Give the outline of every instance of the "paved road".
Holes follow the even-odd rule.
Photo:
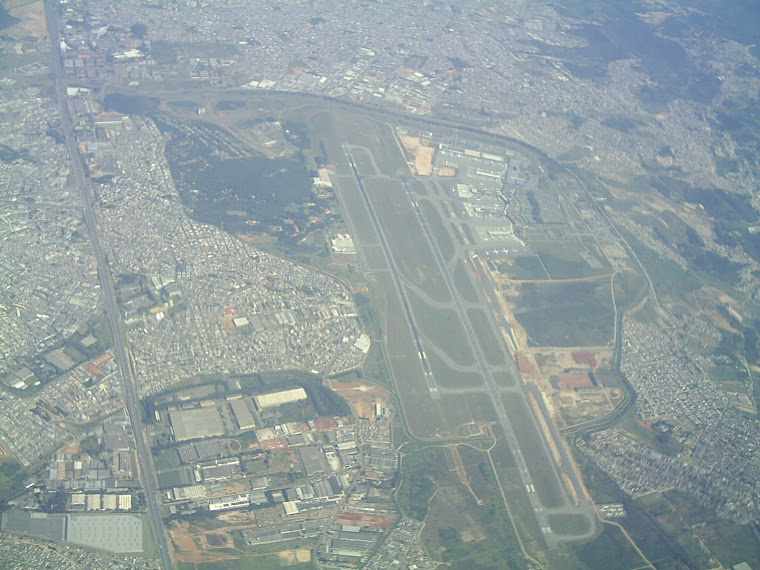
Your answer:
[[[565,493],[563,493],[563,505],[553,508],[545,508],[541,503],[535,490],[532,477],[509,418],[501,398],[501,391],[496,385],[480,346],[463,302],[457,290],[447,264],[437,244],[412,191],[409,187],[407,177],[399,177],[425,234],[448,289],[475,355],[478,367],[486,381],[486,391],[490,396],[507,441],[511,449],[530,502],[547,544],[552,547],[564,540],[577,540],[592,537],[596,532],[596,519],[590,506],[586,503],[579,507],[573,505]],[[405,300],[405,292],[391,251],[384,237],[381,225],[372,205],[352,156],[350,146],[343,145],[368,210],[371,220],[380,238],[381,243],[413,331],[420,355],[423,355],[421,337],[414,323],[410,307]],[[575,535],[559,535],[553,532],[549,523],[550,514],[577,514],[585,516],[589,523],[588,531]],[[514,396],[522,398],[523,405],[533,413],[522,390],[517,389]],[[371,159],[376,172],[379,172],[369,149],[356,147],[367,153]],[[565,490],[555,466],[554,474],[560,489]],[[571,469],[568,474],[575,485],[580,485]],[[549,450],[542,436],[542,452],[549,454]],[[584,501],[582,492],[579,497]],[[563,460],[568,459],[565,453]],[[534,428],[539,431],[537,424]]]
[[[511,450],[532,507],[539,525],[549,546],[554,546],[557,541],[549,523],[547,514],[537,496],[531,475],[527,464],[507,413],[504,407],[499,390],[494,381],[489,367],[481,349],[469,317],[451,276],[449,269],[413,194],[405,178],[402,182],[431,248],[465,330],[481,372],[486,381],[487,388],[504,434]],[[557,483],[561,485],[558,479]]]
[[[427,385],[432,397],[436,399],[440,397],[437,385],[427,358],[418,328],[414,319],[406,293],[402,283],[402,278],[396,265],[378,218],[364,186],[360,175],[349,147],[344,145],[343,149],[352,168],[367,209],[378,236],[395,285],[400,297],[402,304],[419,356]],[[374,165],[374,158],[370,152],[366,151],[372,159]]]
[[[58,37],[57,3],[52,0],[47,0],[45,4],[49,40],[52,44],[54,70],[56,78],[56,92],[61,113],[61,118],[67,148],[70,156],[71,172],[74,184],[80,189],[84,219],[97,264],[102,298],[114,341],[114,351],[117,364],[122,378],[124,399],[136,445],[138,467],[142,480],[146,503],[160,560],[164,568],[171,569],[172,565],[160,515],[151,455],[144,438],[134,386],[134,380],[125,345],[120,313],[117,305],[113,278],[104,249],[100,243],[91,194],[91,188],[86,178],[73,128],[69,107]]]

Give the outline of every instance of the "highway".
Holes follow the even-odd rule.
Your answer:
[[[45,5],[48,35],[52,45],[52,57],[56,83],[56,93],[59,105],[66,146],[70,156],[72,182],[80,189],[84,219],[96,262],[104,307],[113,337],[115,358],[122,378],[124,400],[136,445],[137,461],[145,495],[145,499],[155,541],[162,566],[166,569],[173,568],[163,528],[158,501],[151,454],[144,437],[134,385],[134,379],[127,352],[120,314],[117,303],[112,273],[108,264],[106,254],[100,242],[94,211],[90,185],[84,173],[84,168],[78,149],[69,108],[65,77],[62,67],[62,61],[58,36],[57,5],[53,0],[46,0]]]

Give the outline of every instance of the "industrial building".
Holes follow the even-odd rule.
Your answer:
[[[118,553],[132,553],[143,552],[143,522],[139,516],[124,514],[114,514],[112,515],[71,515],[67,517],[66,541],[80,545]]]
[[[253,396],[256,405],[257,409],[262,409],[274,407],[289,403],[307,399],[306,391],[301,387]]]
[[[185,410],[175,410],[169,413],[169,417],[172,429],[176,440],[181,441],[198,438],[219,436],[225,433],[221,418],[216,407],[204,407]]]
[[[229,403],[236,421],[241,431],[252,429],[256,427],[254,419],[248,406],[248,398],[244,399],[234,400]]]
[[[250,501],[247,494],[238,494],[240,495],[235,495],[217,498],[209,501],[208,507],[210,511],[228,510],[242,508],[246,507],[250,505]]]
[[[2,523],[2,530],[17,533],[26,534],[53,541],[66,542],[115,553],[139,553],[143,551],[143,521],[139,516],[127,514],[78,515],[51,514],[23,511],[9,511],[3,514]]]

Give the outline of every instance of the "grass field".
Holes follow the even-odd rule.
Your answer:
[[[550,279],[539,257],[534,255],[522,256],[512,258],[508,261],[500,263],[497,267],[498,271],[512,279],[519,280],[537,280]]]
[[[392,132],[391,127],[360,116],[346,113],[336,113],[336,119],[343,129],[345,139],[349,144],[364,147],[370,151],[380,172],[387,175],[397,175],[410,174],[409,168]]]
[[[609,274],[612,270],[606,260],[594,252],[593,258],[599,266],[593,268],[584,258],[582,254],[589,255],[583,245],[575,243],[566,245],[555,242],[540,243],[535,246],[538,254],[551,279],[568,279],[589,277]]]
[[[664,496],[672,507],[691,527],[693,532],[700,538],[713,553],[724,567],[729,567],[745,561],[753,568],[760,567],[760,540],[749,525],[740,525],[728,520],[719,518],[710,510],[700,505],[696,498],[676,490],[665,492]]]
[[[469,277],[464,261],[458,260],[452,272],[452,279],[461,298],[464,302],[473,303],[478,303],[478,298],[477,293]]]
[[[432,203],[426,199],[420,199],[418,202],[426,222],[438,246],[443,257],[447,262],[451,260],[455,252],[454,243],[442,220],[438,211]]]
[[[164,470],[179,466],[179,458],[175,449],[166,449],[158,452],[158,453],[154,460],[154,465],[157,470]]]
[[[428,196],[428,191],[426,185],[422,181],[418,180],[414,180],[410,183],[410,187],[415,194],[419,196]]]
[[[660,300],[673,299],[681,299],[699,287],[699,279],[691,274],[674,261],[660,256],[653,250],[647,247],[631,234],[621,230],[621,234],[634,251],[650,276]]]
[[[420,437],[427,437],[433,434],[439,426],[447,424],[440,416],[439,411],[432,403],[429,391],[425,382],[419,358],[414,345],[407,321],[390,274],[384,273],[376,276],[377,290],[376,295],[383,298],[386,304],[387,330],[386,329],[387,340],[386,349],[389,363],[396,380],[398,395],[409,428],[413,435]]]
[[[177,470],[173,470],[157,474],[158,488],[164,489],[176,486],[180,486],[182,482],[179,471]]]
[[[387,261],[383,249],[379,246],[368,246],[362,248],[362,253],[368,269],[372,271],[375,270],[384,270],[388,269]]]
[[[491,373],[494,381],[498,386],[509,387],[515,386],[516,382],[516,378],[511,374],[501,371],[495,371]]]
[[[424,339],[437,347],[458,365],[467,366],[474,364],[474,355],[460,318],[456,310],[452,308],[445,309],[432,306],[426,302],[414,291],[406,291],[411,306],[415,321]]]
[[[711,568],[717,566],[717,561],[702,549],[697,537],[687,525],[683,517],[661,493],[653,493],[639,499],[640,504],[644,506],[650,515],[654,517],[662,528],[675,539],[696,567]]]
[[[377,342],[373,342],[368,353],[362,368],[362,372],[364,377],[369,379],[374,382],[381,384],[387,387],[391,385],[390,378],[390,373],[388,369],[381,344]]]
[[[371,156],[364,150],[360,148],[354,148],[351,152],[360,175],[365,176],[373,176],[377,174],[377,172],[373,164]]]
[[[380,173],[388,175],[410,174],[409,168],[389,126],[360,115],[338,110],[315,112],[310,118],[310,134],[312,140],[323,140],[329,160],[337,166],[341,173],[350,173],[350,167],[340,146],[345,143],[367,149],[373,156]]]
[[[538,496],[542,504],[546,507],[555,507],[563,505],[563,494],[561,486],[555,474],[552,459],[544,448],[541,431],[535,426],[531,412],[526,406],[522,398],[511,395],[504,395],[502,399],[530,473]]]
[[[473,421],[489,423],[496,421],[496,415],[490,397],[483,393],[472,393],[470,394],[444,394],[436,403],[440,410],[441,415],[445,418],[451,432],[457,435],[468,435],[468,433],[456,433],[456,428],[471,425]]]
[[[489,365],[501,365],[506,364],[504,352],[502,349],[502,340],[494,330],[484,310],[480,308],[467,309],[467,314],[474,330],[480,347]]]
[[[409,282],[421,288],[433,301],[444,302],[450,301],[449,293],[422,228],[403,188],[398,180],[386,179],[365,179],[364,185],[372,201],[390,249],[393,253],[399,271]]]
[[[441,387],[451,388],[477,386],[482,386],[484,382],[482,375],[477,372],[464,372],[452,369],[434,350],[427,350],[426,353],[437,385]]]
[[[351,222],[351,226],[353,233],[352,237],[362,246],[373,245],[381,245],[373,225],[357,183],[356,178],[345,176],[339,178],[338,187],[338,197],[343,210]]]
[[[589,527],[589,522],[587,518],[582,515],[569,513],[549,514],[549,524],[554,532],[561,535],[576,535],[588,531]]]
[[[588,569],[607,568],[637,568],[643,566],[644,562],[631,544],[625,537],[619,527],[609,524],[605,524],[599,537],[593,541],[577,547],[577,557]]]
[[[440,560],[452,568],[518,568],[524,565],[517,540],[500,496],[495,476],[485,453],[467,446],[461,445],[457,447],[472,492],[460,484],[453,485],[439,489],[431,504],[430,511],[423,534],[423,538],[431,551],[440,552]]]
[[[598,346],[611,344],[614,326],[614,314],[608,278],[600,278],[600,280],[563,283],[524,283],[520,285],[520,308],[515,311],[515,316],[528,333],[531,344],[541,346]]]
[[[595,503],[622,503],[626,509],[627,517],[619,521],[647,558],[658,568],[697,568],[677,541],[666,533],[654,515],[647,510],[646,504],[632,499],[622,492],[608,475],[602,471],[590,460],[571,446],[574,452],[575,459],[587,488],[591,493]]]

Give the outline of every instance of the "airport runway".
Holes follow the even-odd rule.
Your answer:
[[[378,219],[376,213],[362,182],[362,177],[359,173],[349,147],[344,145],[343,149],[349,161],[374,227],[376,231],[398,293],[418,352],[427,385],[432,397],[438,399],[440,395],[431,368],[427,359],[417,325],[414,319],[407,296],[401,281],[401,277]]]
[[[566,493],[558,468],[550,458],[556,483],[563,493],[563,505],[547,508],[543,506],[536,492],[532,477],[515,432],[501,398],[501,392],[494,380],[462,300],[457,290],[447,264],[436,242],[413,193],[409,187],[407,177],[365,176],[360,175],[353,158],[350,146],[344,144],[344,149],[352,168],[375,229],[380,237],[381,244],[413,332],[416,344],[424,367],[427,363],[421,338],[403,288],[402,280],[383,232],[380,222],[362,182],[362,178],[387,178],[401,181],[428,241],[452,299],[476,358],[477,364],[486,382],[487,390],[508,444],[511,450],[536,519],[548,546],[553,547],[564,540],[579,540],[592,537],[596,532],[596,518],[590,504],[573,505]],[[552,514],[572,514],[584,516],[589,522],[589,530],[577,535],[558,535],[551,528],[548,517]],[[514,392],[533,418],[533,412],[522,389],[518,389]],[[541,434],[542,452],[551,457],[551,453],[539,427],[536,423],[533,428]],[[376,172],[380,172],[369,149],[353,146],[369,155]],[[577,489],[578,482],[574,472],[568,474]],[[559,441],[563,462],[567,460],[566,452]],[[436,381],[431,372],[428,387]],[[585,502],[582,492],[579,498]],[[428,375],[429,365],[426,370],[426,380]]]

